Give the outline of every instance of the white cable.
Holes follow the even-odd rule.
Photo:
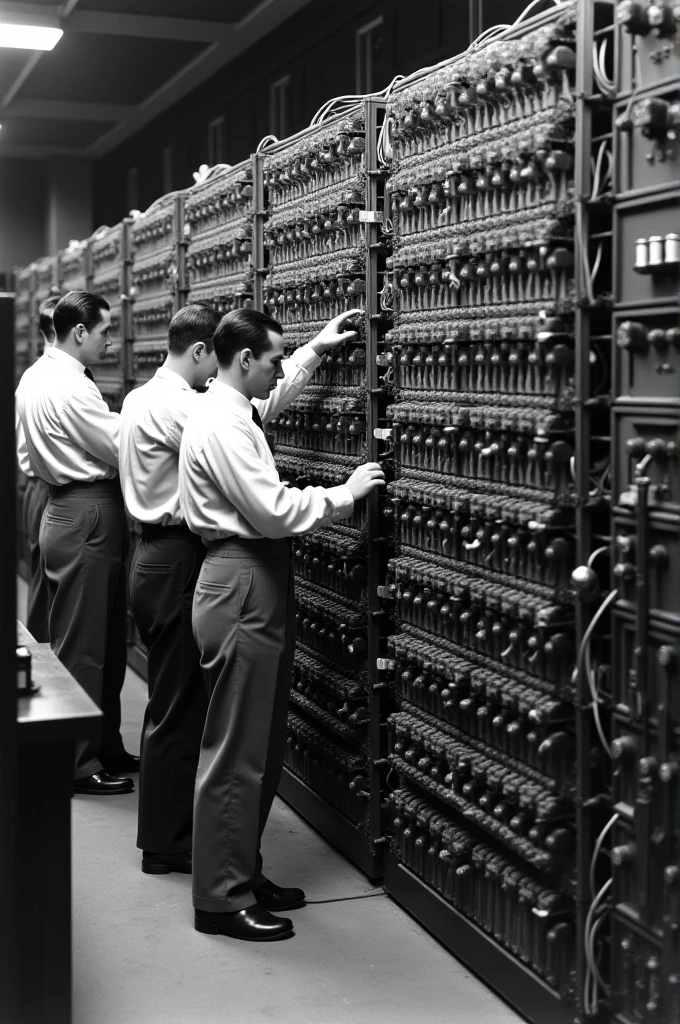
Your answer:
[[[607,545],[603,545],[591,553],[587,561],[587,566],[589,569],[592,565],[596,557],[605,552],[609,552],[609,548]]]
[[[516,25],[525,20],[530,11],[540,3],[545,2],[545,0],[533,0],[522,12],[512,25]],[[556,6],[560,6],[563,0],[551,0]]]
[[[603,985],[601,976],[594,957],[594,937],[604,918],[604,912],[597,923],[593,920],[599,905],[613,884],[613,879],[609,878],[604,884],[594,899],[587,913],[584,929],[584,945],[589,974],[587,973],[584,989],[584,1010],[586,1015],[593,1016],[597,1011],[597,996],[598,984]],[[590,983],[592,983],[592,993],[590,989]]]
[[[601,243],[598,246],[598,248],[595,259],[592,269],[591,274],[591,284],[595,285],[594,284],[595,279],[599,269],[602,257],[603,247]]]
[[[619,814],[615,813],[604,827],[599,835],[595,845],[593,855],[591,859],[590,871],[589,876],[591,897],[595,895],[595,865],[600,852],[601,847],[606,835],[610,829],[619,818]]]
[[[262,139],[258,145],[256,149],[257,153],[261,152],[270,144],[274,144],[279,141],[277,137],[273,134],[269,134]]]
[[[585,631],[580,647],[572,679],[573,684],[577,682],[579,675],[583,670],[591,694],[593,715],[597,732],[603,747],[611,758],[611,749],[604,733],[599,714],[599,705],[601,699],[597,691],[596,681],[593,676],[590,664],[590,640],[593,632],[599,620],[606,610],[617,598],[618,590],[614,589],[607,596],[599,607]]]

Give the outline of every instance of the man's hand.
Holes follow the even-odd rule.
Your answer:
[[[317,355],[322,356],[329,351],[357,337],[357,332],[350,330],[342,330],[344,323],[353,317],[363,315],[363,311],[359,309],[352,309],[337,316],[329,322],[310,344]]]
[[[381,466],[377,463],[365,463],[357,468],[347,480],[346,485],[350,490],[355,501],[357,501],[365,497],[376,487],[385,483],[385,476]]]

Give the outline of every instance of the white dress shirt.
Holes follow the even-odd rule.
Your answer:
[[[150,381],[130,393],[123,403],[121,415],[120,476],[127,512],[133,518],[145,524],[179,525],[184,522],[179,503],[179,451],[185,425],[190,412],[206,397],[194,391],[183,377],[164,366],[158,369]],[[298,396],[321,361],[312,348],[307,344],[282,363],[285,376],[268,399],[253,402],[265,423]]]
[[[282,386],[287,382],[282,380],[269,399],[252,403],[235,389],[215,379],[190,414],[184,430],[179,459],[179,493],[181,509],[189,528],[208,542],[234,536],[246,539],[278,539],[300,534],[349,517],[353,510],[353,497],[346,484],[327,489],[321,487],[289,488],[282,484],[264,434],[251,418],[254,404],[264,422],[273,417],[302,390],[305,380],[291,392]],[[282,365],[306,357],[307,345]],[[312,352],[317,365],[321,359]]]
[[[36,476],[31,467],[27,445],[22,423],[17,411],[15,414],[15,429],[18,465],[19,470],[27,477],[32,478]]]
[[[16,409],[24,432],[30,469],[50,485],[59,486],[74,482],[93,482],[115,478],[117,474],[120,426],[120,415],[110,412],[95,383],[85,376],[85,367],[61,348],[53,347],[45,350],[42,357],[24,373],[16,390]]]

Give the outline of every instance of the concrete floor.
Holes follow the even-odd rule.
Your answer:
[[[137,795],[110,798],[76,797],[73,802],[73,916],[74,1024],[343,1024],[519,1024],[521,1019],[384,894],[334,850],[284,803],[277,800],[264,838],[265,867],[277,883],[303,885],[310,900],[343,900],[309,905],[291,913],[297,932],[291,940],[261,945],[199,934],[192,929],[191,880],[188,876],[146,876],[140,872],[140,852],[135,849]],[[123,694],[123,733],[128,751],[137,752],[146,684],[129,670]],[[19,618],[25,610],[25,588],[19,584]]]

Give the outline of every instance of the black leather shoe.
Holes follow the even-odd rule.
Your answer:
[[[295,908],[303,904],[305,899],[305,892],[298,888],[288,888],[280,887],[269,880],[253,891],[259,905],[268,911],[279,912]]]
[[[133,779],[114,777],[103,771],[74,781],[73,790],[75,794],[104,795],[114,795],[130,793],[134,791]]]
[[[152,874],[166,874],[172,871],[187,874],[192,874],[192,856],[190,851],[174,854],[158,854],[146,851],[143,851],[142,866],[142,872]]]
[[[257,903],[239,912],[225,913],[195,910],[195,929],[200,932],[215,935],[220,934],[248,941],[274,941],[287,938],[293,935],[293,925],[291,920],[274,916]]]
[[[131,754],[126,751],[121,755],[113,759],[102,760],[104,771],[112,775],[123,775],[127,773],[132,773],[139,772],[140,768],[140,757]]]

